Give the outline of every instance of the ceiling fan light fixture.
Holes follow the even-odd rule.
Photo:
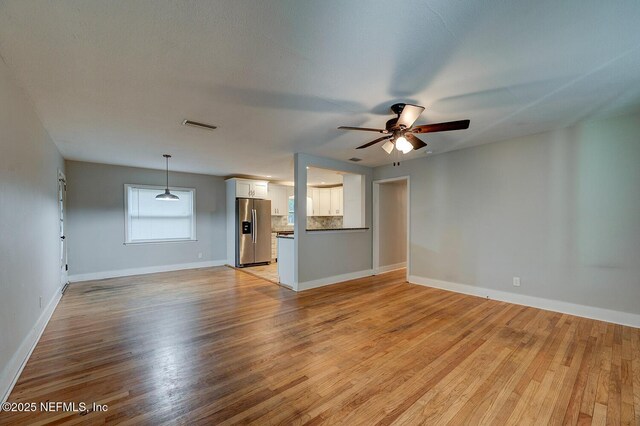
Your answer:
[[[413,147],[407,140],[404,136],[399,136],[396,140],[395,144],[396,148],[404,154],[406,154],[411,151]]]
[[[394,143],[389,140],[382,145],[382,149],[386,151],[388,153],[386,154],[391,154],[392,151],[394,147]]]
[[[470,124],[470,119],[429,124],[427,125],[415,125],[416,121],[425,109],[423,106],[400,103],[396,103],[391,106],[391,111],[398,116],[387,121],[384,128],[377,128],[341,126],[337,129],[346,130],[353,130],[378,133],[391,136],[383,136],[362,145],[356,147],[355,149],[363,149],[380,143],[384,143],[382,147],[388,154],[392,153],[394,147],[399,151],[406,154],[412,151],[417,151],[427,146],[426,142],[415,135],[450,131],[468,129]]]

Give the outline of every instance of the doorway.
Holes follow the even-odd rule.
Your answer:
[[[59,223],[60,253],[60,287],[64,287],[68,281],[67,243],[65,232],[66,206],[66,176],[60,171],[58,171],[58,195]]]
[[[408,176],[375,181],[373,181],[373,265],[374,273],[377,274],[405,268],[407,281],[410,274],[410,180]]]

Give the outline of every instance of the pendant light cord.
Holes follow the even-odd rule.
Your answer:
[[[167,156],[165,156],[166,160],[166,188],[168,191],[168,161],[169,157]]]

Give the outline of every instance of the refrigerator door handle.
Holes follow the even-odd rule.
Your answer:
[[[253,241],[251,242],[256,243],[257,241],[257,231],[256,233],[257,225],[257,217],[256,210],[254,209],[252,209],[252,239]]]

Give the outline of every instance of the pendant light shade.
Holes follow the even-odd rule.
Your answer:
[[[167,154],[164,154],[163,157],[165,157],[166,161],[166,185],[165,192],[156,196],[156,200],[168,201],[172,201],[179,200],[179,197],[175,195],[170,193],[169,187],[168,182],[169,184],[168,177],[168,161],[170,157],[171,159],[171,155]]]
[[[158,200],[164,200],[168,201],[175,200],[179,200],[179,198],[177,195],[171,194],[169,190],[165,188],[165,192],[156,196],[155,198]]]

